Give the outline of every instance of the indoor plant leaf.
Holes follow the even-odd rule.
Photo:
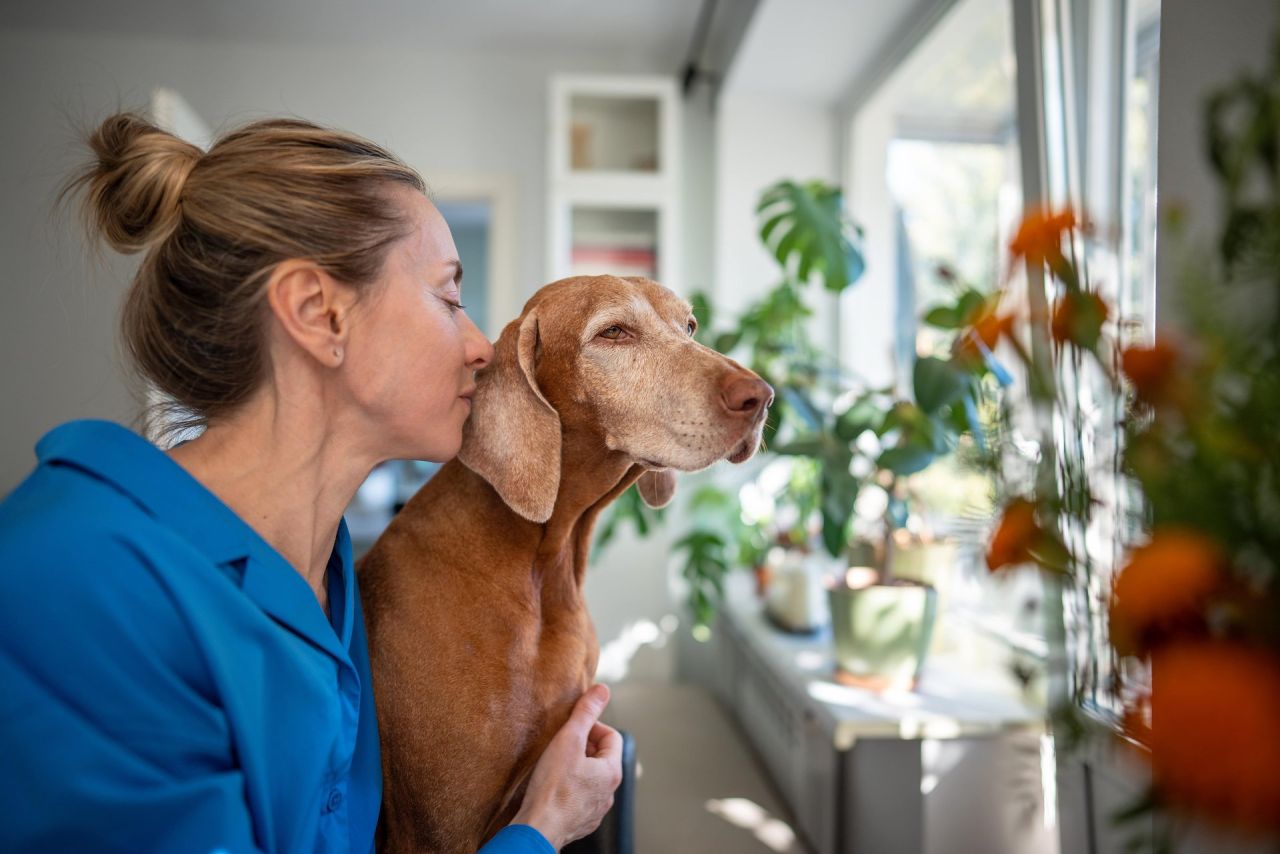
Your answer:
[[[765,191],[756,211],[767,217],[759,233],[785,270],[794,270],[798,282],[805,283],[813,273],[820,273],[826,289],[838,293],[858,279],[864,270],[865,261],[859,247],[860,235],[843,214],[840,189],[815,182],[803,184],[784,180]]]
[[[923,470],[934,460],[934,454],[930,448],[911,444],[888,449],[881,454],[877,461],[878,466],[900,476],[910,475]]]
[[[949,362],[933,357],[924,357],[916,360],[913,372],[913,383],[916,402],[926,413],[936,413],[944,407],[960,401],[969,389],[969,376]]]

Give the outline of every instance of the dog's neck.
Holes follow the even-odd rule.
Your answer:
[[[565,593],[576,596],[582,587],[594,525],[600,512],[638,479],[643,469],[621,453],[607,449],[597,436],[566,430],[562,437],[561,460],[573,460],[573,465],[562,465],[561,478],[552,516],[546,524],[535,562],[535,571],[541,572],[546,580],[548,571],[564,584],[572,583],[573,589]]]

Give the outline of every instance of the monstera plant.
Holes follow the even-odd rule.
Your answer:
[[[782,181],[764,191],[757,206],[760,239],[779,263],[780,281],[729,324],[722,321],[705,293],[691,298],[699,322],[698,341],[745,363],[774,387],[776,394],[756,471],[781,458],[790,459],[790,473],[771,501],[777,511],[771,518],[744,520],[737,493],[710,482],[693,490],[688,501],[689,528],[674,542],[689,589],[689,603],[698,623],[710,621],[728,568],[760,566],[770,547],[819,548],[843,558],[853,533],[854,505],[862,488],[872,483],[889,495],[881,537],[905,523],[909,507],[900,481],[956,448],[961,433],[977,429],[981,379],[988,367],[978,348],[959,348],[952,359],[927,358],[916,361],[911,395],[896,395],[893,388],[870,388],[814,344],[807,324],[814,312],[805,296],[816,286],[838,295],[856,282],[864,271],[861,230],[845,215],[840,189],[823,183]],[[611,539],[621,525],[631,524],[642,537],[664,522],[664,513],[646,508],[633,490],[622,496],[600,528],[600,545]],[[980,316],[986,300],[969,289],[957,288],[957,303],[934,312],[931,320],[956,330]]]

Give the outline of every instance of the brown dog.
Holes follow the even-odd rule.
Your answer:
[[[472,852],[515,816],[535,762],[594,677],[599,647],[582,593],[592,529],[598,513],[637,480],[645,502],[658,507],[672,498],[675,470],[700,470],[723,458],[740,463],[755,453],[773,390],[755,374],[694,340],[690,304],[653,281],[602,276],[565,279],[540,289],[501,333],[492,364],[480,372],[462,449],[401,511],[358,568],[368,628],[385,779],[382,829],[384,848],[398,852]]]

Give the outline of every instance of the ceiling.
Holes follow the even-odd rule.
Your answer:
[[[893,45],[914,22],[935,12],[937,8],[950,3],[946,0],[763,0],[751,21],[726,82],[725,92],[798,99],[823,104],[838,103],[863,75],[871,71],[888,45]]]
[[[309,42],[404,45],[467,50],[617,52],[652,58],[657,67],[676,74],[686,57],[701,4],[698,0],[406,0],[210,0],[111,0],[5,0],[0,16],[0,26],[8,28],[51,29],[96,34],[138,34],[204,40],[242,40],[292,43]],[[720,0],[720,8],[738,6],[755,0]]]
[[[882,51],[920,16],[953,0],[602,0],[330,0],[3,0],[0,16],[1,28],[54,30],[86,34],[147,35],[196,40],[405,46],[470,51],[619,54],[664,73],[679,74],[685,63],[704,2],[716,3],[703,57],[710,71],[721,71],[732,62],[724,91],[793,98],[827,104],[837,103],[881,57]]]

